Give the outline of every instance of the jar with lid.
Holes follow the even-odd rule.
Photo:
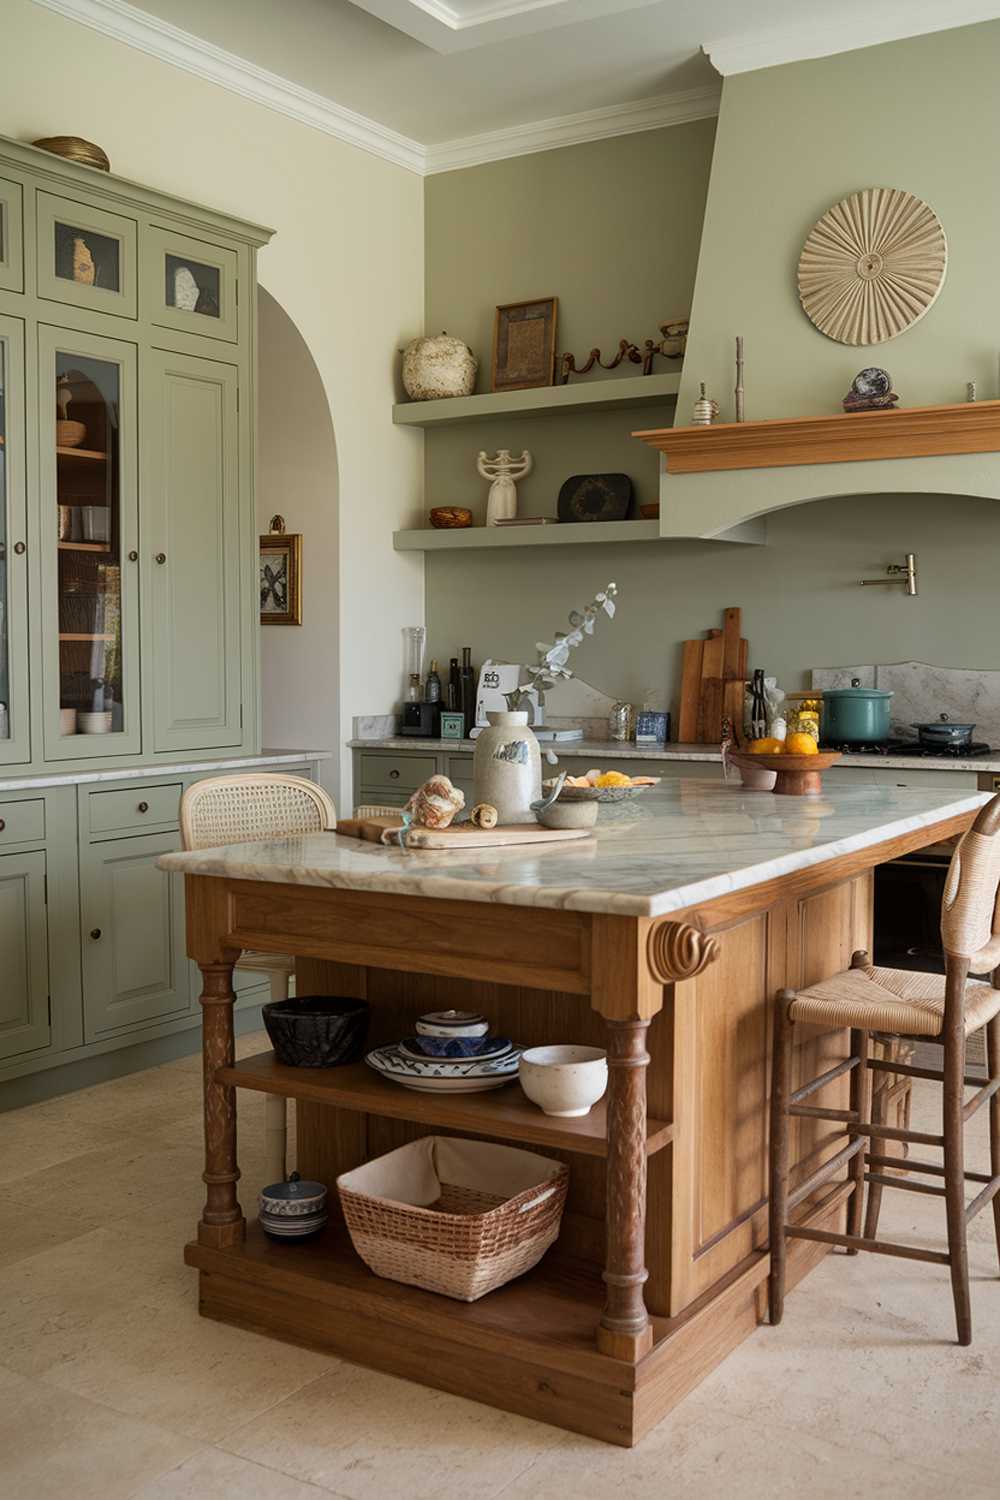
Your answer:
[[[635,718],[635,713],[632,705],[626,702],[620,701],[615,703],[609,712],[608,724],[609,734],[609,740],[617,742],[625,742],[631,739],[634,732]]]
[[[786,714],[789,733],[807,733],[819,743],[820,731],[821,694],[803,693],[788,693],[786,701]]]

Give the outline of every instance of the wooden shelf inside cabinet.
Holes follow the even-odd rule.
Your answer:
[[[654,541],[659,539],[659,519],[615,522],[554,523],[540,526],[506,527],[487,526],[449,529],[421,529],[397,531],[393,537],[394,549],[423,551],[484,549],[499,548]]]
[[[56,446],[57,457],[73,459],[88,462],[106,462],[108,458],[107,452],[77,448]]]
[[[546,1115],[525,1098],[517,1082],[486,1093],[436,1095],[420,1093],[382,1079],[363,1062],[331,1069],[306,1069],[282,1066],[269,1051],[217,1070],[216,1079],[226,1084],[434,1127],[439,1127],[596,1156],[606,1155],[606,1109],[602,1101],[586,1117],[559,1120]],[[673,1125],[653,1118],[647,1119],[647,1155],[658,1151],[673,1138]]]
[[[100,633],[60,633],[59,638],[60,643],[75,642],[92,642],[97,641],[110,642],[115,639],[114,634]]]
[[[110,544],[105,542],[85,542],[59,541],[58,546],[58,551],[66,551],[109,554],[112,550]]]
[[[411,401],[393,406],[393,422],[398,425],[430,427],[494,418],[546,416],[563,412],[606,410],[664,402],[675,403],[681,377],[679,371],[646,376],[602,380],[419,402]]]

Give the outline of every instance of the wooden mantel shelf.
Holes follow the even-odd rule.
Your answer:
[[[667,471],[672,474],[978,453],[1000,450],[1000,400],[814,417],[638,431],[631,435],[664,453]]]

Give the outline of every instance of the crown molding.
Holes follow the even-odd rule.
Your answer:
[[[425,169],[425,149],[423,145],[335,102],[199,38],[121,0],[34,0],[34,3],[238,95],[402,167],[422,174]]]
[[[807,21],[724,37],[702,45],[705,53],[722,77],[773,66],[833,55],[1000,18],[999,0],[950,0],[943,7],[939,0],[881,0],[877,6],[871,4],[862,13],[823,22]]]
[[[263,106],[420,175],[456,169],[565,146],[649,130],[714,116],[718,113],[720,89],[715,85],[564,116],[427,146],[134,7],[125,0],[34,0],[35,4]]]
[[[665,127],[716,116],[719,110],[720,88],[714,85],[549,119],[430,145],[426,149],[425,173],[431,174],[468,167],[536,152]]]

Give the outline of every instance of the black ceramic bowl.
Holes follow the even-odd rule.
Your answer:
[[[284,1065],[304,1067],[329,1067],[358,1061],[365,1051],[369,1026],[370,1008],[365,1000],[332,996],[303,996],[287,1000],[268,1003],[262,1007],[262,1016],[278,1061]]]

